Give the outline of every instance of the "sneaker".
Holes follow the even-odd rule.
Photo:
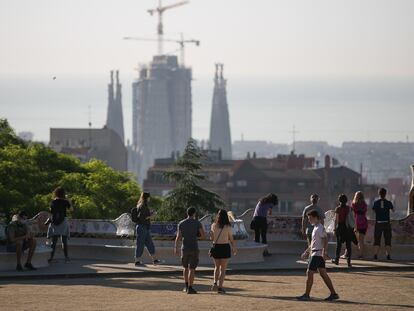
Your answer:
[[[141,266],[144,264],[140,261],[136,261],[135,264],[136,267]]]
[[[336,294],[330,294],[330,296],[329,296],[323,300],[328,301],[333,301],[339,299],[339,295],[335,293]]]
[[[331,259],[333,260],[331,262],[336,265],[339,265],[339,260],[335,259]]]
[[[347,259],[347,255],[344,254],[339,257],[342,259]]]
[[[296,298],[297,300],[302,301],[310,301],[310,296],[306,294],[303,294],[303,295]]]
[[[387,260],[392,260],[390,255],[387,255]]]
[[[17,264],[16,269],[18,271],[23,271],[23,268],[21,264]]]
[[[214,283],[211,288],[212,291],[217,291],[218,289],[218,285],[215,283]]]
[[[378,260],[378,256],[376,255],[375,254],[373,259],[375,260]]]
[[[197,291],[190,286],[187,291],[187,294],[197,294]]]
[[[223,288],[219,287],[217,290],[217,293],[220,294],[225,294],[226,292]]]
[[[188,289],[188,288],[189,287],[185,286],[182,291],[186,293],[187,293]]]
[[[156,265],[160,264],[162,262],[158,259],[154,259],[156,260],[153,260],[153,264]]]
[[[24,267],[27,269],[32,271],[37,270],[31,263],[26,263]]]

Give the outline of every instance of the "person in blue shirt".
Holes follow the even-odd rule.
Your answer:
[[[386,199],[387,190],[384,188],[380,188],[378,192],[380,199],[376,200],[373,205],[373,209],[375,213],[376,217],[374,233],[374,259],[377,260],[381,242],[382,235],[384,237],[385,246],[387,259],[391,261],[391,245],[392,231],[390,219],[390,210],[394,212],[394,208],[393,203]]]

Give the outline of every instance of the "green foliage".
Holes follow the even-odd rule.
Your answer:
[[[52,198],[52,191],[58,186],[64,187],[74,208],[73,218],[114,218],[125,212],[129,212],[131,208],[135,206],[140,194],[140,188],[128,173],[123,173],[115,171],[100,160],[93,160],[83,164],[76,158],[55,152],[42,144],[36,143],[27,143],[16,136],[6,120],[0,119],[0,213],[8,218],[19,210],[25,210],[31,217],[43,210],[49,210],[50,202]]]
[[[220,208],[224,206],[224,203],[218,195],[203,188],[200,184],[205,180],[205,176],[200,173],[202,166],[202,162],[203,155],[193,139],[190,139],[186,147],[184,154],[176,162],[173,169],[165,174],[166,178],[175,183],[176,187],[168,194],[161,209],[159,210],[158,217],[164,220],[176,221],[185,217],[187,208],[191,207],[195,207],[199,215],[209,212],[211,213],[215,212]]]

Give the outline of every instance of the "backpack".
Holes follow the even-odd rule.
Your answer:
[[[131,214],[131,218],[134,223],[137,223],[138,221],[138,209],[139,208],[135,207],[133,209],[132,207]]]

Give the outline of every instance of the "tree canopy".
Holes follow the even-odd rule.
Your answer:
[[[74,208],[72,218],[114,218],[125,212],[129,212],[131,208],[135,206],[141,191],[136,181],[131,178],[130,174],[114,170],[101,161],[94,159],[86,163],[82,163],[75,157],[58,153],[40,143],[28,143],[18,137],[5,119],[0,119],[0,214],[9,219],[13,213],[22,210],[26,211],[31,217],[40,211],[48,210],[52,199],[52,191],[58,186],[64,187]],[[160,203],[159,200],[155,200],[156,205]]]
[[[196,144],[194,140],[190,139],[185,149],[184,153],[176,162],[172,170],[164,174],[164,177],[175,183],[176,187],[167,195],[159,212],[160,218],[167,220],[176,221],[185,217],[187,208],[192,207],[196,208],[199,215],[206,213],[213,213],[225,205],[219,195],[205,189],[200,185],[206,178],[201,172],[203,154]]]

